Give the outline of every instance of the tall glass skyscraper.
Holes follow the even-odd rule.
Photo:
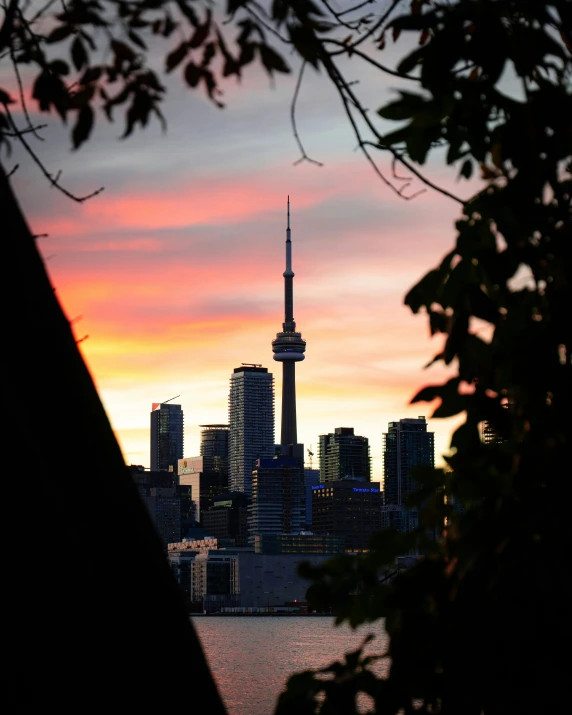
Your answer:
[[[150,447],[151,457],[151,471],[168,471],[170,467],[176,473],[178,460],[183,457],[184,438],[183,434],[184,422],[184,415],[180,405],[169,403],[153,403],[150,415],[151,425],[151,443]]]
[[[384,472],[384,505],[404,506],[408,497],[417,487],[411,475],[412,468],[416,466],[434,466],[434,432],[427,432],[427,423],[425,417],[415,418],[405,418],[395,422],[390,422],[388,426],[388,432],[383,434]]]
[[[354,434],[354,428],[348,427],[337,427],[333,433],[319,436],[319,453],[320,479],[322,483],[327,481],[342,480],[348,478],[357,478],[369,482],[371,477],[370,449],[368,439]]]
[[[255,468],[258,459],[271,459],[274,455],[274,378],[268,369],[256,364],[244,364],[234,370],[230,382],[229,405],[229,486],[232,491],[237,491],[252,496],[252,472]]]

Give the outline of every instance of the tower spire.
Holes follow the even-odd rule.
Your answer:
[[[304,360],[305,344],[300,332],[296,332],[296,325],[293,315],[293,283],[294,273],[292,269],[292,248],[290,222],[290,200],[288,194],[287,205],[286,255],[286,269],[283,274],[284,280],[284,316],[283,331],[277,334],[272,346],[275,360],[283,363],[282,415],[281,438],[281,445],[297,444],[295,380],[295,362]]]

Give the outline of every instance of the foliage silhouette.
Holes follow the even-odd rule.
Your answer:
[[[29,93],[41,111],[72,119],[71,144],[77,149],[90,137],[99,108],[109,120],[124,111],[124,138],[160,114],[166,90],[148,61],[158,42],[167,43],[163,70],[181,72],[186,84],[222,107],[222,85],[255,62],[272,75],[290,71],[279,44],[283,42],[301,63],[294,104],[306,64],[324,73],[335,86],[360,150],[383,182],[405,200],[418,193],[396,170],[404,166],[419,186],[442,192],[461,205],[454,249],[405,296],[410,309],[427,313],[431,334],[443,333],[443,350],[434,358],[457,367],[457,375],[444,385],[425,386],[412,401],[442,400],[434,417],[466,413],[466,421],[451,438],[450,471],[427,471],[418,476],[424,490],[424,523],[444,527],[438,544],[421,533],[375,535],[368,555],[336,559],[320,569],[302,571],[315,581],[308,597],[354,625],[386,617],[391,665],[387,679],[377,678],[361,649],[323,671],[293,675],[277,706],[277,713],[355,713],[358,692],[369,694],[378,713],[540,713],[560,710],[565,701],[565,636],[562,624],[570,598],[564,465],[569,465],[571,438],[571,302],[572,8],[567,0],[503,0],[359,2],[338,9],[324,0],[228,1],[225,12],[199,0],[49,0],[42,6],[22,0],[6,0],[0,34],[0,59],[12,68],[14,81],[0,92],[0,145],[19,140],[52,184],[80,202],[37,157],[31,142],[38,132],[26,110]],[[8,473],[18,474],[30,450],[30,405],[42,429],[33,446],[45,466],[26,470],[25,490],[19,481],[11,498],[26,505],[22,555],[10,575],[11,608],[21,628],[13,644],[15,681],[29,704],[57,702],[61,710],[106,706],[110,698],[134,706],[180,707],[186,698],[170,679],[183,667],[192,669],[196,692],[214,712],[225,712],[150,522],[125,471],[119,448],[6,175],[0,165],[0,207],[16,275],[7,311],[9,344],[5,370],[10,420]],[[348,59],[365,63],[414,87],[380,109],[379,116],[405,124],[385,135],[344,74]],[[436,148],[464,179],[478,169],[486,187],[466,202],[436,183],[420,169]],[[394,69],[382,63],[384,46],[414,32],[420,42]],[[417,546],[427,555],[388,584],[379,582],[397,555]],[[30,651],[42,667],[35,672],[36,690],[20,688],[29,681]],[[478,430],[486,420],[500,439],[484,444]],[[529,272],[529,284],[516,290],[511,281],[522,266]],[[22,64],[38,72],[31,88],[22,85]],[[520,95],[505,88],[509,72]],[[293,123],[303,160],[309,160],[296,129]],[[40,544],[29,526],[40,526]]]

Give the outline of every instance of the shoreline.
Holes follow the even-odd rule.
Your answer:
[[[189,613],[189,617],[329,617],[333,617],[332,614],[323,614],[313,613],[309,614],[295,613],[214,613],[210,614],[200,613]]]

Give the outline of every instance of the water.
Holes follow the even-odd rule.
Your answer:
[[[288,677],[296,671],[319,668],[341,658],[344,653],[357,647],[369,632],[377,636],[366,648],[367,653],[382,653],[387,645],[387,638],[381,621],[361,627],[354,631],[345,625],[334,627],[334,619],[329,617],[271,617],[202,617],[192,618],[229,715],[272,715],[279,693],[284,689]],[[378,671],[385,667],[380,663]]]

